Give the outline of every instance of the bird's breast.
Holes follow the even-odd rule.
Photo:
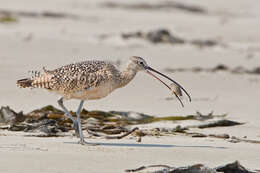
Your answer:
[[[75,92],[72,93],[67,96],[70,98],[71,98],[83,100],[89,100],[100,99],[107,96],[108,95],[115,89],[112,82],[108,82],[108,83],[101,84],[100,86],[94,87],[90,87],[90,88]]]

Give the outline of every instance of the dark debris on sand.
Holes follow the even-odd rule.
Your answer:
[[[162,28],[163,29],[158,29],[149,31],[147,32],[139,31],[126,33],[122,33],[121,36],[123,39],[127,39],[136,38],[147,40],[152,43],[158,44],[159,43],[166,43],[174,45],[179,44],[189,44],[194,45],[200,48],[216,46],[216,45],[225,46],[225,45],[216,40],[208,39],[196,39],[190,40],[183,38],[182,38],[179,36],[173,35],[168,29]]]
[[[42,18],[59,19],[77,19],[80,17],[78,16],[73,14],[60,12],[46,11],[39,12],[37,11],[26,11],[10,10],[0,9],[0,22],[6,22],[4,23],[10,22],[14,22],[18,21],[19,16],[20,17],[31,18]]]
[[[251,68],[253,69],[248,69],[244,67],[240,66],[232,68],[227,66],[228,65],[220,64],[219,64],[214,67],[210,68],[195,67],[191,68],[166,68],[165,71],[173,73],[176,72],[197,72],[195,73],[202,72],[208,72],[212,73],[224,71],[222,72],[229,72],[233,74],[249,74],[260,75],[260,65],[259,67]]]
[[[162,43],[164,43],[174,45],[190,44],[196,46],[200,48],[217,46],[218,45],[224,47],[228,46],[222,43],[217,40],[211,39],[191,39],[191,40],[172,34],[168,29],[162,28],[161,29],[157,29],[146,32],[140,31],[124,33],[120,34],[123,39],[127,39],[136,38],[143,39],[155,44]]]
[[[179,44],[184,44],[186,41],[183,39],[177,36],[172,35],[167,29],[160,29],[151,31],[147,32],[143,32],[141,31],[126,33],[122,33],[121,37],[125,39],[138,38],[145,39],[153,43],[162,43]]]
[[[240,142],[245,142],[258,144],[260,141],[239,138],[233,136],[231,137],[227,134],[211,134],[209,135],[201,133],[195,133],[190,130],[194,128],[208,128],[239,125],[244,124],[226,119],[225,120],[226,114],[217,115],[212,112],[205,114],[198,112],[194,115],[178,116],[172,116],[158,117],[136,112],[112,111],[108,112],[100,111],[88,111],[83,109],[81,113],[82,125],[82,129],[87,131],[92,137],[99,137],[107,139],[120,139],[126,136],[131,135],[139,139],[136,141],[141,142],[141,137],[146,136],[182,135],[193,137],[207,137],[212,138],[227,139],[231,142],[235,143]],[[60,110],[50,105],[49,105],[39,109],[34,110],[26,114],[22,112],[17,113],[7,106],[0,107],[0,129],[12,131],[32,132],[29,136],[48,137],[61,137],[66,135],[66,132],[73,131],[74,129],[72,121]],[[140,129],[136,126],[145,124],[154,123],[162,121],[186,121],[189,120],[195,120],[201,122],[197,125],[183,127],[179,125],[173,128],[164,128]],[[76,117],[75,111],[70,113]],[[136,128],[131,129],[132,125]]]
[[[245,123],[241,123],[229,120],[223,119],[224,120],[220,120],[212,122],[206,124],[200,125],[197,127],[202,129],[204,128],[219,127],[223,127],[232,126],[244,124]]]
[[[191,5],[179,2],[173,1],[157,1],[161,3],[144,3],[146,2],[138,3],[123,3],[119,1],[120,2],[106,2],[101,4],[101,7],[112,8],[116,8],[134,10],[148,10],[153,11],[164,10],[177,10],[185,12],[193,13],[198,14],[204,14],[208,13],[207,10],[199,6],[195,5]]]
[[[125,170],[125,172],[132,173],[138,173],[138,172],[146,170],[145,172],[148,173],[216,173],[220,172],[221,173],[257,173],[257,171],[251,171],[242,166],[238,161],[235,161],[235,162],[227,164],[223,166],[219,166],[215,168],[210,168],[202,164],[196,164],[191,166],[179,167],[174,167],[166,165],[156,165],[142,166],[138,168],[134,169],[129,169]],[[153,170],[157,168],[157,170],[155,171]]]

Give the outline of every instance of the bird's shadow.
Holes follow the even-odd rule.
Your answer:
[[[91,145],[102,146],[106,146],[111,147],[109,146],[116,147],[136,147],[153,148],[205,148],[222,149],[227,149],[227,147],[221,147],[206,145],[179,145],[161,144],[146,144],[128,143],[112,143],[106,142],[108,143],[102,142],[98,142],[96,143],[87,143],[90,144],[85,146],[89,146]],[[65,142],[63,143],[72,144],[80,144],[77,142]]]

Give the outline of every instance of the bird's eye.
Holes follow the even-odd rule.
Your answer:
[[[144,64],[141,60],[139,63],[140,65],[144,65]]]

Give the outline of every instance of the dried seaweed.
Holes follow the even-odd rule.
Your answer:
[[[258,140],[253,140],[245,139],[233,136],[232,136],[230,140],[228,141],[233,143],[244,142],[257,144],[260,144],[260,141]]]
[[[202,121],[215,118],[224,117],[226,116],[226,114],[218,115],[213,115],[213,111],[208,114],[204,115],[199,112],[193,115],[179,116],[172,116],[158,117],[145,114],[131,111],[127,112],[121,111],[112,111],[108,112],[100,111],[88,111],[83,109],[81,113],[81,117],[83,120],[94,119],[98,122],[96,125],[99,125],[98,129],[106,129],[101,126],[105,126],[107,130],[108,125],[113,126],[111,125],[118,126],[122,125],[122,127],[126,125],[141,124],[151,123],[155,122],[164,121],[170,121],[193,120],[197,120]],[[54,107],[50,105],[48,105],[42,108],[34,110],[24,115],[22,112],[18,113],[12,110],[8,107],[2,107],[0,111],[0,116],[2,116],[3,110],[8,110],[7,114],[11,117],[18,117],[19,114],[22,117],[19,121],[21,122],[25,121],[27,123],[36,123],[48,119],[58,121],[56,122],[60,124],[67,123],[72,123],[69,118],[67,118],[61,110]],[[72,116],[76,116],[75,112],[71,112]]]
[[[226,134],[210,134],[209,137],[220,138],[225,139],[229,139],[230,137],[230,135]]]
[[[9,124],[21,122],[25,120],[25,115],[24,117],[23,112],[20,112],[18,113],[14,111],[7,106],[2,106],[0,109],[0,123],[11,123]]]
[[[215,115],[213,111],[207,114],[203,114],[197,111],[195,115],[177,116],[172,116],[158,117],[131,111],[127,112],[121,111],[112,111],[108,112],[100,111],[88,111],[83,109],[81,113],[82,123],[82,129],[88,131],[90,135],[97,137],[102,137],[106,139],[120,139],[126,136],[131,135],[137,137],[139,142],[141,142],[141,137],[146,136],[153,136],[174,135],[180,133],[193,137],[208,137],[225,138],[219,136],[207,135],[199,133],[186,132],[191,128],[201,128],[221,126],[239,125],[239,123],[223,119],[227,115],[225,114]],[[74,126],[72,122],[61,110],[49,105],[42,108],[34,110],[26,114],[21,113],[17,113],[8,107],[2,107],[0,110],[0,117],[8,117],[9,121],[3,121],[3,125],[0,129],[6,129],[12,131],[36,132],[36,136],[43,137],[64,136],[64,133],[74,129]],[[132,125],[138,125],[166,121],[176,122],[185,120],[196,120],[206,123],[196,126],[182,127],[179,125],[174,128],[158,128],[138,130],[138,128],[133,128],[132,131],[129,127]],[[208,123],[207,120],[217,118],[221,118],[220,120]],[[72,116],[76,116],[75,112],[71,112]],[[9,123],[9,127],[5,125]]]
[[[251,69],[247,69],[244,67],[239,66],[237,67],[231,68],[226,65],[222,64],[219,64],[214,67],[210,68],[195,67],[191,68],[167,68],[164,70],[171,73],[178,72],[209,72],[211,73],[223,71],[229,72],[233,74],[255,74],[259,75],[260,73],[260,67],[256,67]]]
[[[250,171],[243,166],[237,161],[235,161],[235,162],[222,166],[217,167],[216,170],[217,172],[232,173],[252,173],[254,172]]]
[[[197,164],[190,166],[178,167],[174,167],[167,165],[156,165],[142,166],[138,168],[134,169],[128,169],[124,171],[126,172],[137,172],[142,171],[146,169],[147,171],[145,172],[148,173],[215,173],[219,172],[226,173],[257,173],[252,171],[251,171],[242,166],[238,161],[235,161],[235,162],[227,164],[223,166],[219,166],[215,168],[210,168],[202,164]],[[152,171],[147,170],[147,169],[151,168],[159,168],[156,170],[157,171],[151,170]],[[163,169],[159,169],[160,168],[162,168]]]
[[[171,167],[167,165],[150,165],[148,166],[142,166],[138,168],[134,169],[128,169],[124,171],[127,172],[136,172],[149,168],[153,168],[158,167],[156,168],[161,167],[168,169],[174,169],[174,167]]]
[[[152,168],[158,168],[162,167],[164,169],[160,169],[155,171],[145,171],[148,173],[216,173],[216,170],[212,168],[207,167],[202,164],[195,164],[195,165],[183,167],[177,167],[177,168],[166,165],[157,165],[143,166],[136,169],[133,169],[125,170],[125,172],[138,172],[145,169]]]
[[[66,13],[60,12],[47,11],[39,12],[28,11],[8,10],[0,9],[0,16],[4,17],[3,18],[1,21],[1,17],[0,18],[0,22],[15,22],[17,21],[17,17],[37,18],[43,18],[60,19],[65,18],[74,19],[78,19],[79,17],[73,14]]]
[[[104,137],[106,139],[121,139],[129,135],[139,129],[137,127],[121,135],[117,136],[106,136],[98,134],[90,130],[88,130],[89,133],[95,136],[102,137]]]
[[[174,35],[167,29],[161,28],[163,29],[159,29],[148,31],[149,32],[138,31],[136,32],[122,33],[121,36],[124,40],[125,39],[137,38],[146,40],[152,43],[158,44],[159,43],[166,43],[175,45],[178,44],[184,44],[186,43],[194,45],[199,47],[200,48],[206,47],[210,47],[218,45],[224,46],[223,44],[218,42],[219,41],[209,39],[203,40],[199,39],[189,40],[176,35]]]
[[[202,129],[205,128],[220,127],[225,127],[230,126],[241,125],[244,123],[241,123],[234,121],[223,119],[224,120],[219,120],[212,122],[207,123],[202,125],[200,125],[197,127]]]
[[[101,5],[102,7],[113,8],[117,8],[135,10],[173,10],[175,9],[187,12],[194,13],[203,14],[207,13],[207,10],[199,6],[193,5],[184,4],[179,2],[171,1],[163,1],[160,3],[155,4],[149,3],[140,3],[132,4],[114,2],[110,2],[102,3]]]

